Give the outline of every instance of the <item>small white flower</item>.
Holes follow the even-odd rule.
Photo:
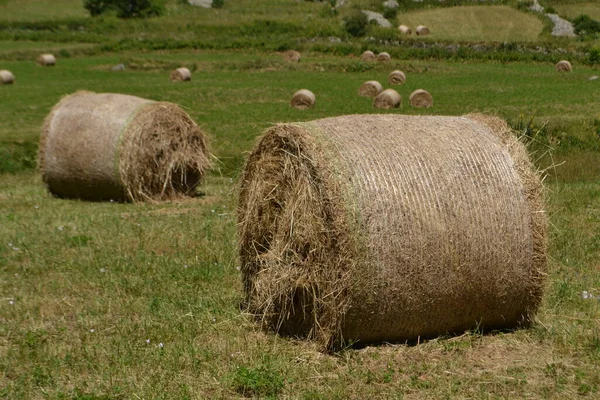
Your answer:
[[[159,349],[160,348],[164,348],[164,344],[162,342],[158,344]]]
[[[592,299],[594,298],[593,294],[592,294],[587,291],[583,291],[582,294],[582,298],[585,299]]]
[[[242,270],[241,269],[241,266],[237,266],[236,269],[238,271]]]
[[[37,205],[34,206],[35,209],[39,209],[39,206]]]
[[[213,209],[210,211],[213,213],[216,211]]]
[[[59,226],[58,229],[58,230],[63,231],[64,227],[63,226]]]
[[[145,343],[146,341],[146,344],[150,344],[150,339],[146,339]]]
[[[102,273],[105,273],[106,272],[106,268],[100,268],[100,270],[98,270]]]
[[[92,328],[91,330],[90,328],[90,333],[94,333],[95,331],[96,330]]]
[[[214,316],[212,319],[212,322],[216,322],[216,318]]]
[[[10,299],[12,300],[9,300],[9,304],[11,305],[14,305],[15,301],[14,303],[14,300]]]
[[[188,267],[188,265],[186,264],[183,266],[186,270]]]
[[[16,247],[12,247],[13,250],[15,251],[19,251],[20,249]]]

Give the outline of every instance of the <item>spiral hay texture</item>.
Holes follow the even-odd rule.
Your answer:
[[[380,94],[383,90],[383,88],[381,84],[377,81],[365,81],[360,87],[358,92],[359,96],[368,97],[375,97]]]
[[[409,101],[411,106],[419,108],[428,108],[433,106],[433,99],[430,93],[423,89],[417,89],[410,94]]]
[[[412,29],[406,25],[400,25],[398,29],[400,32],[401,33],[405,35],[411,35],[412,33]]]
[[[418,25],[416,29],[416,34],[420,36],[425,36],[430,34],[430,33],[429,29],[426,26],[422,25]]]
[[[305,109],[310,108],[314,106],[316,102],[316,97],[312,91],[305,89],[301,89],[294,93],[291,102],[291,106],[298,109]]]
[[[401,97],[399,93],[393,89],[386,89],[376,96],[373,102],[373,106],[376,108],[388,109],[400,107],[401,103]]]
[[[391,59],[390,54],[386,52],[382,52],[377,55],[377,61],[380,62],[389,62]]]
[[[52,110],[46,119],[40,139],[39,165],[43,180],[51,193],[59,197],[105,200],[131,201],[171,199],[191,195],[210,164],[207,140],[204,134],[189,116],[175,104],[152,101],[132,96],[104,93],[78,92],[62,99]]]
[[[375,55],[372,51],[368,50],[367,50],[362,53],[361,58],[362,61],[374,61],[376,60],[376,56]]]
[[[278,125],[267,130],[247,160],[241,183],[238,213],[240,248],[246,308],[267,328],[283,334],[315,339],[328,351],[350,342],[367,343],[386,341],[394,342],[460,332],[477,327],[484,329],[511,328],[527,323],[540,304],[546,265],[546,223],[539,180],[522,145],[502,120],[480,115],[457,117],[386,115],[357,115]]]
[[[37,60],[39,65],[44,66],[55,66],[56,64],[56,58],[51,54],[43,54],[39,56]]]
[[[0,84],[4,85],[8,84],[12,84],[15,82],[15,78],[13,74],[10,71],[6,70],[0,70]]]
[[[171,72],[170,76],[170,80],[174,82],[190,81],[192,75],[189,69],[184,67],[181,67]]]
[[[572,66],[570,62],[566,60],[560,60],[555,66],[556,71],[561,72],[572,72]]]
[[[299,62],[301,58],[301,56],[299,52],[292,50],[290,50],[283,54],[286,61],[293,62]]]
[[[396,70],[391,72],[388,76],[388,83],[391,84],[398,85],[402,84],[406,81],[406,77],[404,73],[402,71]]]

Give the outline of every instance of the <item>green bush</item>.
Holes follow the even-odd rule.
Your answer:
[[[594,20],[589,15],[583,14],[577,17],[573,20],[573,24],[575,29],[575,33],[582,36],[593,35],[600,32],[600,21]]]
[[[224,5],[224,0],[212,0],[212,8],[222,8]]]
[[[116,10],[118,18],[143,18],[163,15],[165,8],[161,0],[84,0],[84,8],[89,12],[91,16],[97,16],[103,14],[109,10]]]
[[[384,8],[383,13],[383,17],[391,21],[391,22],[395,22],[397,15],[397,9],[393,8]]]
[[[345,28],[346,32],[355,37],[360,37],[366,34],[369,23],[367,16],[359,10],[355,10],[345,18]]]
[[[84,0],[84,8],[89,12],[91,16],[97,16],[102,14],[112,7],[114,0]]]

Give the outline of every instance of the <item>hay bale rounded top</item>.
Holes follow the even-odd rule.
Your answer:
[[[6,70],[0,70],[0,84],[12,84],[15,82],[15,78],[14,76],[10,71]]]
[[[39,165],[43,180],[51,193],[59,197],[78,198],[93,200],[107,200],[130,201],[171,199],[191,195],[210,164],[207,139],[205,135],[185,112],[174,103],[156,102],[132,96],[107,93],[77,92],[62,99],[52,110],[45,120],[40,139],[39,152]]]
[[[484,116],[453,117],[389,115],[353,115],[300,123],[280,124],[266,131],[247,160],[241,181],[238,212],[241,266],[244,284],[246,309],[267,327],[283,334],[304,336],[315,339],[326,349],[336,349],[347,343],[394,342],[461,332],[478,327],[482,329],[509,328],[528,323],[541,301],[546,265],[546,225],[540,182],[524,147],[501,119]]]
[[[362,61],[372,61],[376,60],[376,56],[375,55],[372,51],[368,50],[367,50],[362,53],[361,58]]]
[[[404,73],[403,72],[398,70],[393,70],[388,76],[388,83],[398,85],[402,84],[406,81],[406,77]]]
[[[423,89],[417,89],[411,93],[409,99],[411,106],[421,108],[428,108],[433,106],[433,99],[430,93]]]
[[[301,58],[301,57],[300,53],[294,50],[290,50],[286,52],[285,51],[284,56],[285,60],[291,62],[299,62]]]
[[[38,63],[42,66],[55,66],[56,62],[56,58],[51,54],[42,54],[37,58]]]
[[[412,33],[412,29],[406,25],[400,25],[398,29],[402,34],[407,35],[411,35]]]
[[[389,62],[391,59],[390,54],[386,52],[382,52],[377,55],[377,61],[380,62]]]
[[[298,109],[305,109],[310,108],[314,106],[316,102],[316,97],[313,92],[307,89],[301,89],[293,94],[291,102],[291,106]]]
[[[426,26],[422,25],[418,25],[416,29],[416,34],[420,36],[425,36],[430,34],[430,33],[429,29]]]
[[[377,81],[371,80],[373,81],[367,81],[363,83],[360,87],[358,92],[359,96],[368,97],[375,97],[383,91],[383,88],[381,84]]]
[[[399,93],[393,89],[386,89],[376,96],[373,102],[373,106],[376,108],[388,109],[400,107],[401,103],[401,97]]]
[[[184,67],[180,67],[171,72],[170,76],[170,80],[174,82],[191,81],[191,77],[192,75],[189,69]]]
[[[572,72],[572,66],[570,62],[566,60],[560,60],[555,66],[556,71],[561,72]]]

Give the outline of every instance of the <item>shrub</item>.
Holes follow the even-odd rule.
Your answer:
[[[355,37],[360,37],[365,35],[369,24],[368,18],[365,14],[358,10],[354,10],[352,13],[345,18],[345,28],[346,32]]]
[[[112,9],[117,11],[117,16],[120,18],[142,18],[163,15],[165,8],[161,0],[84,0],[84,6],[91,16],[98,16]]]
[[[212,0],[212,8],[222,8],[224,5],[224,0]]]
[[[395,23],[395,22],[397,15],[397,9],[393,8],[384,8],[383,13],[383,17]]]
[[[582,36],[589,35],[593,35],[600,32],[600,22],[591,18],[589,15],[583,14],[573,20],[573,24],[575,29],[575,33]]]
[[[102,14],[106,11],[111,7],[114,0],[84,0],[84,8],[89,12],[91,16],[97,16]]]

